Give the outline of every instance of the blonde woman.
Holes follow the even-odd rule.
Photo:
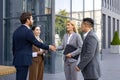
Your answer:
[[[68,45],[70,45],[76,48],[75,50],[66,54],[64,54],[64,69],[66,80],[77,80],[77,70],[76,72],[75,67],[77,64],[77,59],[79,59],[74,57],[78,57],[81,51],[82,45],[83,41],[82,43],[82,38],[81,37],[78,33],[78,31],[76,25],[74,21],[67,21],[66,26],[67,33],[64,35],[61,46],[58,46],[57,49],[60,50],[65,50]]]

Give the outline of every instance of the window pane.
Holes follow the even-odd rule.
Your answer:
[[[72,0],[72,18],[81,19],[83,19],[83,0]]]
[[[55,0],[55,10],[56,14],[61,10],[67,10],[65,11],[70,12],[70,0]]]

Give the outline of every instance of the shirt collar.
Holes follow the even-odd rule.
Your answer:
[[[90,31],[90,30],[84,34],[84,40],[88,34]]]
[[[29,30],[30,28],[28,25],[24,24],[22,25],[25,25]]]

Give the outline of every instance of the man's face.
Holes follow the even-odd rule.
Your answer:
[[[85,23],[83,23],[82,22],[81,27],[82,32],[86,32],[87,27]]]
[[[32,16],[30,16],[30,19],[28,19],[29,26],[32,26],[34,21]]]

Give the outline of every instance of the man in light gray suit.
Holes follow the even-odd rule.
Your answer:
[[[83,45],[81,53],[81,59],[79,63],[76,67],[76,70],[79,71],[81,70],[82,74],[83,74],[84,80],[97,80],[99,79],[101,75],[100,66],[100,60],[99,45],[98,39],[97,37],[93,30],[94,25],[94,21],[90,18],[84,18],[82,24],[81,28],[83,33],[84,32],[85,32],[84,37]]]

